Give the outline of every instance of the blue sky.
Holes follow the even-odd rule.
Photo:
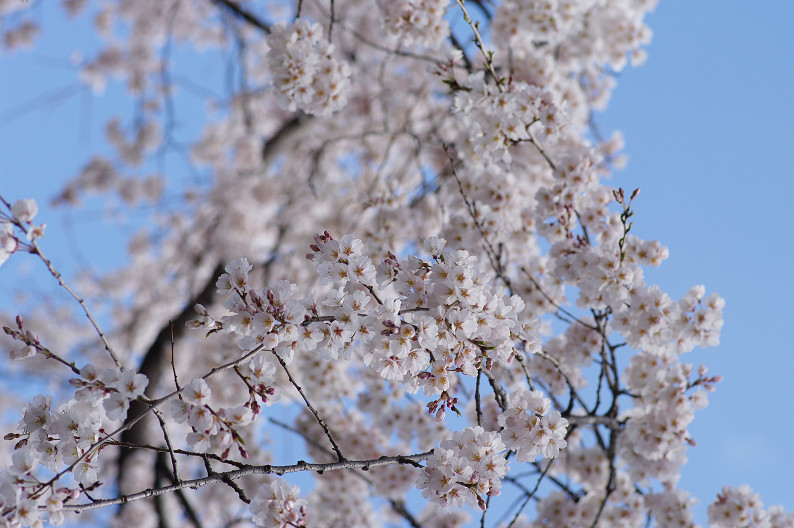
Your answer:
[[[626,169],[614,177],[615,184],[643,190],[636,203],[635,231],[642,238],[657,239],[670,248],[670,257],[660,268],[647,271],[647,282],[658,284],[674,298],[679,298],[691,285],[702,284],[726,298],[721,346],[688,354],[686,361],[709,366],[711,372],[725,375],[705,410],[698,412],[690,429],[699,446],[691,450],[680,486],[701,498],[700,516],[721,486],[747,483],[761,494],[765,505],[780,504],[794,512],[794,496],[789,476],[794,470],[790,403],[794,398],[794,348],[788,332],[792,326],[794,214],[791,201],[794,190],[794,170],[791,163],[794,115],[794,43],[789,26],[794,17],[794,1],[679,2],[662,0],[648,22],[654,32],[646,65],[623,72],[608,110],[597,118],[605,132],[622,129],[630,161]]]
[[[689,353],[685,361],[708,364],[711,373],[724,375],[706,410],[699,411],[690,429],[699,446],[690,450],[680,486],[701,499],[696,519],[705,525],[705,508],[723,485],[751,484],[767,505],[780,504],[794,512],[794,500],[788,475],[794,472],[793,425],[790,403],[794,398],[794,352],[788,330],[793,326],[794,212],[794,170],[790,159],[794,153],[794,43],[789,26],[794,19],[794,2],[787,0],[736,0],[732,2],[663,0],[648,21],[655,34],[645,66],[623,71],[608,109],[596,118],[605,135],[616,129],[623,131],[630,165],[613,177],[614,186],[643,189],[636,203],[634,233],[646,239],[657,239],[670,248],[670,258],[658,269],[648,270],[645,278],[678,299],[691,285],[702,284],[726,298],[725,321],[720,347]],[[103,149],[99,127],[115,107],[120,90],[111,87],[104,96],[93,98],[77,85],[72,69],[66,65],[64,50],[93,46],[85,22],[65,24],[56,10],[42,9],[38,14],[46,28],[39,51],[0,57],[0,192],[8,199],[35,197],[43,205],[92,153]],[[70,273],[87,261],[99,269],[123,263],[122,244],[105,241],[128,233],[101,222],[102,206],[90,202],[84,210],[68,214],[44,210],[40,215],[50,226],[43,244],[60,268]],[[0,269],[0,302],[8,307],[19,269],[38,264],[22,257]],[[44,94],[52,94],[52,103],[36,102],[36,110],[21,113],[19,104]],[[43,289],[54,285],[45,275],[28,275]]]

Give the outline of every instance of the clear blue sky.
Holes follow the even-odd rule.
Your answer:
[[[788,332],[794,324],[794,233],[794,171],[791,160],[794,150],[794,43],[790,26],[794,19],[794,2],[787,0],[736,0],[731,2],[662,0],[648,22],[655,33],[646,65],[622,73],[608,110],[596,117],[604,133],[622,129],[630,161],[628,167],[614,176],[613,184],[643,190],[636,204],[635,231],[642,238],[657,239],[670,248],[670,258],[659,269],[647,271],[647,279],[678,299],[693,284],[704,284],[727,299],[721,347],[689,353],[686,361],[705,364],[725,377],[705,410],[698,412],[690,429],[699,446],[691,450],[680,485],[701,499],[696,519],[705,525],[705,508],[723,484],[748,484],[761,494],[765,505],[780,504],[794,512],[794,496],[789,475],[794,473],[792,402],[794,398],[794,348]],[[116,104],[117,89],[92,100],[76,86],[71,69],[63,67],[65,50],[92,45],[84,22],[65,24],[56,10],[42,9],[39,14],[46,28],[39,52],[0,57],[0,191],[9,199],[35,197],[44,205],[63,181],[73,175],[90,154],[103,148],[99,128]],[[100,269],[123,262],[122,246],[96,241],[119,231],[97,222],[102,210],[93,205],[68,216],[44,210],[41,215],[50,225],[44,244],[61,269],[72,272],[88,260]],[[7,293],[17,282],[16,269],[35,262],[20,260],[0,269],[0,302],[7,306],[12,302]],[[22,115],[9,113],[21,103],[43,94],[55,94],[63,87],[62,97],[54,104],[36,103],[38,109]],[[46,277],[33,276],[44,288],[53,286]]]
[[[790,476],[794,471],[792,403],[794,399],[794,347],[789,333],[794,317],[793,247],[794,241],[794,171],[791,160],[794,140],[794,44],[790,26],[794,18],[794,2],[784,0],[715,2],[661,1],[649,23],[655,34],[645,66],[623,72],[609,109],[598,118],[605,130],[622,129],[630,159],[628,167],[614,178],[615,184],[643,190],[636,205],[635,229],[640,237],[660,240],[671,249],[669,260],[646,276],[676,299],[692,284],[702,284],[726,298],[721,346],[688,354],[687,362],[708,364],[711,373],[722,373],[725,379],[711,396],[709,408],[699,412],[690,429],[699,446],[689,451],[690,460],[679,485],[701,498],[700,516],[721,486],[747,483],[760,493],[766,505],[779,503],[794,512],[794,494]]]

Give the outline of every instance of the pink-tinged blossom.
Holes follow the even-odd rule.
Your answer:
[[[198,405],[203,405],[209,403],[211,396],[211,391],[205,380],[201,378],[194,378],[191,382],[185,389],[183,393],[183,398],[190,403]]]
[[[450,33],[449,24],[444,18],[448,5],[447,0],[407,0],[399,2],[394,2],[386,0],[377,0],[382,14],[381,20],[385,30],[394,41],[409,45],[417,45],[433,49],[441,47],[443,43]]]
[[[132,400],[143,394],[145,389],[148,384],[148,380],[145,375],[129,370],[124,370],[120,375],[117,381],[109,385],[111,387],[116,389],[122,396],[128,400]]]
[[[19,243],[17,239],[14,235],[14,225],[7,221],[0,221],[0,265],[8,259],[12,253],[17,250]]]
[[[79,462],[78,462],[73,471],[74,478],[80,483],[86,486],[89,486],[95,483],[98,479],[97,468],[85,459]]]
[[[499,433],[478,427],[466,427],[463,431],[454,432],[451,439],[442,441],[440,445],[428,459],[427,464],[417,481],[417,487],[422,490],[422,495],[441,509],[445,510],[459,508],[465,503],[485,509],[485,496],[499,496],[501,487],[501,479],[506,475],[508,467],[503,453],[506,448],[502,441]]]
[[[309,114],[327,116],[344,107],[347,102],[345,92],[347,88],[351,71],[347,63],[338,61],[334,55],[334,46],[323,37],[322,27],[318,24],[309,22],[304,18],[299,18],[289,25],[283,22],[272,27],[267,41],[270,48],[268,52],[268,63],[271,69],[273,86],[279,105],[289,111],[301,110]]]
[[[192,405],[184,399],[175,398],[170,401],[170,407],[171,415],[175,422],[180,423],[186,422],[192,409]]]
[[[111,420],[117,420],[125,416],[129,406],[129,400],[123,395],[119,393],[112,393],[102,403],[107,417]]]
[[[425,528],[459,528],[469,520],[464,513],[431,511],[485,503],[499,495],[507,471],[506,448],[526,487],[540,477],[535,519],[517,518],[513,528],[548,526],[640,527],[650,513],[656,526],[691,526],[691,497],[675,488],[691,439],[687,427],[720,378],[681,361],[685,352],[719,343],[724,302],[698,285],[677,301],[645,281],[643,267],[658,266],[670,254],[664,245],[628,234],[626,194],[602,182],[621,162],[622,139],[590,133],[592,111],[604,106],[624,64],[642,61],[650,33],[643,20],[656,0],[565,0],[473,2],[471,26],[455,2],[440,0],[301,2],[300,15],[278,23],[276,9],[250,2],[120,0],[99,5],[94,24],[108,42],[93,58],[74,60],[84,80],[99,90],[110,78],[122,78],[140,103],[132,123],[113,118],[104,129],[113,154],[89,160],[56,200],[73,205],[89,193],[112,193],[127,206],[145,201],[163,222],[130,240],[131,265],[103,278],[100,291],[79,283],[87,298],[105,297],[115,328],[109,335],[125,365],[133,365],[171,313],[214,284],[223,298],[195,305],[194,336],[175,336],[174,383],[191,382],[169,402],[173,447],[211,453],[236,465],[249,456],[253,465],[274,463],[257,427],[247,427],[281,395],[296,398],[282,361],[339,443],[347,460],[376,460],[383,456],[434,450],[421,469],[405,463],[372,469],[365,482],[349,470],[321,472],[305,502],[284,480],[267,477],[250,506],[254,522],[262,526],[338,526],[370,528],[381,523],[368,496],[377,494],[399,505],[415,480],[432,507],[416,517]],[[68,364],[74,351],[97,362],[82,369],[60,403],[41,395],[24,407],[7,469],[0,471],[0,526],[35,523],[46,506],[52,523],[87,490],[49,488],[30,500],[37,466],[54,476],[76,462],[74,477],[86,486],[113,477],[100,471],[115,447],[92,450],[147,386],[138,373],[113,367],[93,336],[78,335],[48,306],[40,341],[19,322],[11,357],[37,356],[19,368],[68,367],[50,360],[47,345]],[[173,89],[164,43],[184,51],[195,45],[239,59],[227,96],[211,104],[214,115],[197,142],[185,146],[204,177],[196,188],[184,189],[185,206],[162,208],[164,177],[137,174],[173,140],[158,129]],[[726,487],[710,510],[717,525],[791,526],[791,517],[771,509],[765,514],[755,494]],[[35,202],[23,199],[0,213],[0,263],[41,236],[45,226],[34,226]],[[218,483],[207,487],[193,509],[210,524],[241,517],[228,501],[230,489]],[[38,27],[22,14],[25,2],[0,0],[7,48],[28,42]],[[329,461],[327,435],[307,411],[295,422],[314,462]],[[322,224],[355,226],[356,234],[318,233],[302,259],[309,230]],[[152,519],[134,517],[149,501],[125,507],[117,524],[145,524]],[[127,464],[116,489],[149,488]],[[203,467],[198,457],[178,455],[181,479]],[[241,254],[219,276],[206,278],[218,259]],[[551,315],[570,321],[567,330],[552,336]],[[162,395],[171,376],[169,368],[157,372]],[[64,0],[65,10],[76,14],[85,0]],[[479,26],[487,42],[466,46]],[[549,478],[565,483],[567,490],[549,491]],[[462,47],[449,40],[452,20]],[[257,483],[246,476],[240,485],[250,491]],[[124,29],[124,39],[112,38],[116,27]],[[306,503],[317,516],[307,522]]]
[[[15,218],[21,222],[31,223],[38,211],[38,207],[36,201],[33,199],[23,199],[21,200],[17,200],[13,205],[11,211]]]
[[[262,528],[294,528],[306,526],[307,506],[306,500],[300,498],[300,489],[296,486],[291,486],[281,478],[274,478],[271,482],[262,486],[251,502],[249,507],[254,524]]]
[[[36,467],[38,459],[35,452],[31,449],[19,449],[12,454],[12,463],[9,469],[17,475],[22,476],[32,472]]]
[[[559,451],[567,446],[566,436],[568,423],[567,419],[561,417],[559,411],[554,410],[550,411],[550,400],[544,397],[540,391],[529,391],[523,390],[510,393],[508,408],[498,416],[498,424],[504,428],[503,437],[507,447],[516,451],[516,460],[533,462],[539,454],[545,458],[555,458],[559,455]]]
[[[725,486],[717,496],[716,500],[707,508],[709,524],[716,528],[771,528],[768,515],[763,509],[763,505],[758,494],[754,492],[748,485],[744,484],[739,487]]]

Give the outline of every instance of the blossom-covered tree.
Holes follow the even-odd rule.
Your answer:
[[[66,0],[61,5],[72,16],[91,16],[107,44],[80,63],[80,79],[97,90],[121,78],[137,110],[130,124],[114,118],[105,128],[114,156],[95,156],[54,198],[59,207],[77,207],[89,194],[157,206],[129,242],[129,263],[103,276],[66,281],[46,255],[47,237],[34,200],[5,196],[0,200],[0,262],[30,252],[73,298],[71,310],[42,306],[5,322],[9,370],[49,380],[46,393],[25,395],[20,418],[7,432],[0,481],[0,527],[79,522],[119,526],[367,527],[550,526],[592,527],[693,526],[690,494],[676,486],[692,440],[687,428],[720,378],[686,362],[686,352],[719,344],[723,299],[698,285],[677,301],[644,280],[643,268],[662,264],[668,250],[631,233],[639,191],[610,188],[604,181],[621,163],[621,138],[599,136],[592,115],[607,104],[619,70],[642,62],[651,33],[643,21],[654,0],[402,0],[299,0],[293,3],[222,0],[116,0],[98,4]],[[209,49],[227,57],[232,70],[225,95],[212,98],[204,127],[187,145],[178,140],[174,46],[185,52]],[[749,487],[724,487],[707,511],[714,527],[794,527],[794,516],[764,504]],[[0,1],[5,50],[34,45],[39,28],[26,3]],[[149,162],[174,152],[185,154],[193,177],[147,172]]]

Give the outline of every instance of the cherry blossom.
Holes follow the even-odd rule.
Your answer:
[[[255,2],[188,0],[124,0],[100,3],[62,1],[69,16],[90,18],[102,42],[72,59],[75,79],[97,93],[121,83],[134,103],[134,120],[124,111],[105,119],[103,140],[109,148],[87,160],[52,200],[71,211],[87,199],[107,199],[111,209],[130,216],[129,262],[115,270],[69,277],[47,253],[51,243],[41,218],[52,214],[32,199],[0,196],[0,262],[28,259],[49,274],[72,301],[69,307],[41,296],[41,307],[3,316],[8,374],[35,380],[28,395],[0,389],[0,400],[20,402],[0,453],[0,526],[105,522],[86,510],[113,506],[113,526],[146,526],[377,527],[401,524],[431,528],[474,526],[695,526],[694,497],[678,485],[683,467],[697,442],[689,427],[723,378],[699,364],[700,349],[719,345],[725,300],[698,284],[677,299],[649,281],[646,268],[661,266],[671,253],[660,241],[643,239],[643,194],[609,186],[608,177],[624,163],[622,135],[600,138],[595,110],[606,108],[622,68],[643,63],[652,32],[645,22],[655,0],[512,1],[358,0]],[[766,508],[746,484],[722,489],[707,510],[711,526],[792,526],[792,516],[776,506]],[[31,45],[47,23],[23,2],[0,0],[1,33],[9,53]],[[222,85],[210,72],[198,83],[180,71],[183,58],[197,51],[224,63]],[[194,112],[199,128],[183,138],[184,93],[209,95]],[[171,166],[174,153],[185,167]]]

